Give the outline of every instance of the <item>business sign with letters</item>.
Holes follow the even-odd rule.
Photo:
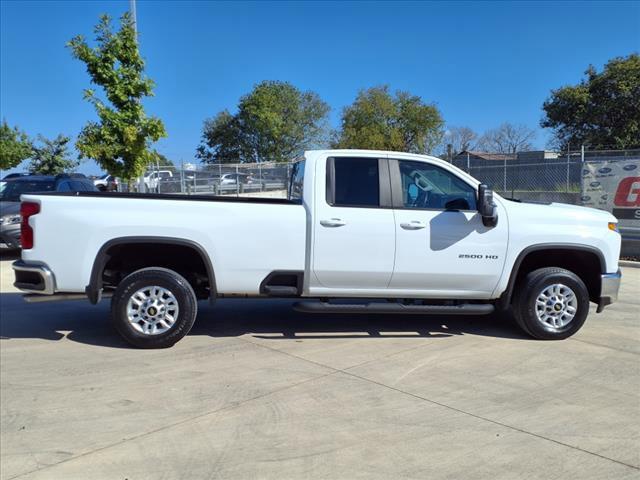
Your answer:
[[[620,226],[640,227],[640,158],[631,160],[620,160],[590,163],[585,163],[582,176],[582,192],[581,201],[584,206],[606,210],[612,213],[620,222]]]

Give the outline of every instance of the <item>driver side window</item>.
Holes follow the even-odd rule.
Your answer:
[[[476,210],[476,194],[475,189],[451,173],[435,165],[420,162],[398,161],[402,186],[402,196],[404,208],[448,210]]]

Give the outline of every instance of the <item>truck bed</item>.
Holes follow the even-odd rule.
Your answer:
[[[114,198],[121,199],[125,198],[149,200],[169,200],[192,201],[227,202],[253,203],[268,204],[293,205],[298,205],[302,202],[298,200],[291,200],[283,198],[259,197],[248,197],[226,196],[206,195],[200,194],[192,195],[165,193],[140,193],[118,192],[44,192],[36,194],[39,196],[86,197]]]
[[[231,197],[192,195],[85,192],[48,193],[23,195],[23,201],[35,201],[41,204],[40,213],[29,219],[34,231],[34,248],[22,251],[23,260],[46,263],[56,274],[56,291],[82,292],[89,283],[94,260],[102,247],[109,241],[141,237],[162,241],[168,239],[188,240],[196,244],[209,255],[218,283],[218,293],[259,294],[261,282],[273,271],[303,271],[305,267],[306,225],[306,210],[300,203],[286,199]]]

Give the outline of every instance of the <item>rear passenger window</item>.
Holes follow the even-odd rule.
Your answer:
[[[69,181],[64,181],[60,183],[57,189],[57,191],[62,192],[69,192],[73,190]]]
[[[80,181],[71,181],[71,185],[72,191],[77,191],[75,192],[83,191],[87,191],[86,187],[84,183]]]
[[[373,207],[379,207],[379,183],[378,158],[333,158],[333,178],[334,182],[333,203],[329,202],[334,206]]]

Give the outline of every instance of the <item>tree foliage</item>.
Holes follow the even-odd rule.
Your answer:
[[[232,163],[266,161],[285,161],[307,148],[321,144],[325,136],[329,107],[316,93],[309,91],[304,92],[287,82],[273,81],[264,81],[255,86],[251,92],[241,98],[235,116],[225,109],[212,118],[205,120],[203,130],[201,143],[197,150],[197,156],[207,163]]]
[[[577,85],[563,87],[552,91],[550,96],[543,105],[545,116],[541,122],[542,127],[553,129],[556,142],[560,147],[587,145],[593,148],[640,148],[640,56],[635,53],[625,57],[611,59],[600,73],[591,65],[585,73],[586,77]]]
[[[143,173],[147,165],[157,160],[157,152],[150,149],[151,143],[166,136],[165,128],[161,120],[155,117],[147,117],[141,101],[144,97],[153,96],[154,82],[144,75],[144,62],[139,53],[134,25],[130,13],[125,13],[120,19],[120,31],[113,31],[110,16],[103,15],[95,29],[97,47],[91,48],[82,36],[75,37],[68,44],[74,57],[84,62],[92,82],[103,89],[106,101],[101,100],[92,89],[85,90],[84,97],[95,107],[100,122],[90,122],[85,125],[77,139],[76,146],[82,157],[94,159],[100,166],[111,174],[128,179],[138,176]]]
[[[487,152],[502,153],[514,153],[533,149],[532,141],[535,139],[536,135],[535,131],[524,125],[516,125],[509,123],[503,123],[497,128],[489,130],[482,135],[477,143],[476,148]]]
[[[0,170],[6,170],[17,166],[23,161],[31,156],[32,152],[32,144],[27,135],[16,127],[11,128],[4,119],[0,128]]]
[[[418,153],[430,153],[442,140],[444,123],[436,105],[424,103],[420,97],[403,91],[398,91],[392,96],[387,85],[367,89],[360,92],[352,105],[345,108],[342,115],[341,128],[334,143],[334,148],[382,149]]]
[[[39,134],[38,138],[40,145],[34,145],[31,156],[31,161],[29,167],[29,172],[33,174],[54,175],[70,171],[77,167],[79,162],[71,158],[68,151],[69,137],[60,134],[55,139],[48,139]]]

